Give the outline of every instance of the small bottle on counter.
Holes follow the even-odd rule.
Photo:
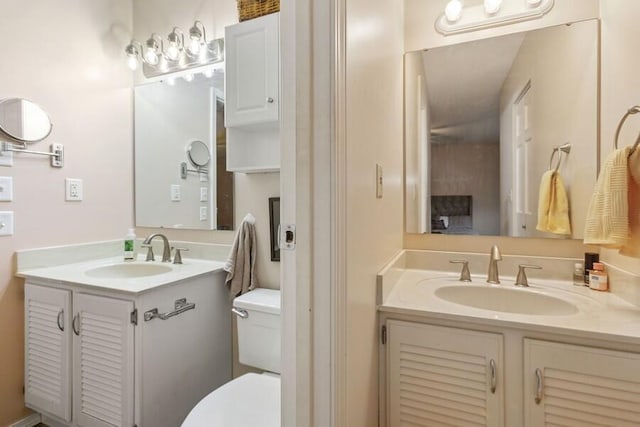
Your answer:
[[[135,252],[135,238],[136,240],[135,230],[132,228],[130,228],[125,238],[124,243],[124,260],[134,260]]]
[[[593,268],[590,272],[589,277],[589,287],[594,290],[601,291],[608,291],[608,276],[605,271],[604,264],[597,262],[593,262]]]
[[[590,282],[590,272],[593,268],[593,263],[595,262],[599,262],[599,254],[595,253],[585,253],[584,272],[584,283],[588,286]]]
[[[582,263],[575,263],[574,265],[573,280],[573,284],[576,286],[584,286],[586,285],[584,279],[584,268]]]

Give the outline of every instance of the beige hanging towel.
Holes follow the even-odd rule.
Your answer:
[[[257,280],[255,275],[255,271],[257,244],[257,240],[255,228],[255,218],[252,214],[247,214],[240,225],[227,261],[223,269],[227,272],[226,283],[229,288],[230,298],[232,299],[257,287]]]
[[[538,223],[536,227],[537,230],[562,235],[571,235],[571,227],[569,213],[569,203],[563,181],[559,173],[554,170],[549,170],[544,173],[541,180],[538,207]]]
[[[633,256],[640,256],[640,249],[637,245],[640,238],[640,208],[638,204],[640,200],[640,187],[633,177],[640,163],[636,153],[629,160],[630,146],[615,151],[607,158],[598,178],[594,192],[587,213],[584,236],[584,243],[598,245],[613,249],[619,249],[622,254]]]

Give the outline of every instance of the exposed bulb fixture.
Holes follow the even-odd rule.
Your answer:
[[[452,23],[459,20],[462,12],[463,4],[462,0],[450,0],[447,4],[445,8],[445,15],[447,20]]]
[[[499,10],[501,6],[502,0],[484,0],[484,6],[485,10],[488,15],[492,15],[496,14]]]
[[[163,43],[162,40],[157,34],[153,33],[151,37],[146,41],[145,46],[144,55],[144,59],[148,64],[153,65],[157,65],[160,61],[160,57],[162,54],[161,44]],[[160,40],[160,43],[157,41]]]
[[[201,21],[195,21],[189,32],[189,40],[185,46],[185,34],[179,27],[174,27],[164,41],[156,32],[143,44],[135,40],[125,47],[126,62],[131,70],[136,70],[141,62],[143,63],[142,72],[148,78],[162,75],[173,72],[183,71],[198,67],[219,63],[224,60],[224,42],[222,38],[207,41],[205,28]]]
[[[200,21],[195,21],[194,25],[189,29],[190,42],[188,50],[192,55],[197,56],[199,55],[202,47],[201,45],[206,43],[206,33],[205,29],[203,25]]]
[[[135,46],[138,44],[139,46],[139,42],[132,40],[130,44],[126,46],[125,51],[127,58],[127,64],[130,69],[134,72],[138,67],[138,62],[139,48]]]
[[[177,61],[180,57],[181,51],[184,46],[184,36],[182,32],[178,27],[174,27],[171,33],[167,36],[168,42],[168,46],[166,51],[166,55],[170,60]]]

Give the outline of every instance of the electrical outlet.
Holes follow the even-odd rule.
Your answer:
[[[206,221],[207,219],[208,214],[207,211],[208,211],[206,206],[201,206],[200,209],[199,213],[200,221]]]
[[[12,177],[0,177],[0,201],[13,201],[13,181]]]
[[[201,187],[200,190],[200,201],[203,202],[207,202],[208,200],[208,188],[206,187]]]
[[[0,213],[0,236],[9,236],[14,234],[14,211],[5,211]]]
[[[171,185],[171,195],[170,193],[171,201],[172,201],[178,202],[176,201],[181,201],[181,189],[180,185]]]
[[[65,178],[65,201],[79,201],[83,200],[83,183],[82,179]]]

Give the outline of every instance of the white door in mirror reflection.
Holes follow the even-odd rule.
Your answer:
[[[528,83],[516,101],[513,109],[515,126],[514,145],[514,176],[515,180],[514,185],[515,190],[514,199],[515,204],[512,235],[520,237],[531,236],[535,228],[535,219],[532,211],[537,202],[532,199],[535,195],[535,178],[532,173],[533,168],[529,167],[531,163],[529,154],[533,148],[534,137],[531,124],[531,105],[530,101],[532,94],[530,83]]]

